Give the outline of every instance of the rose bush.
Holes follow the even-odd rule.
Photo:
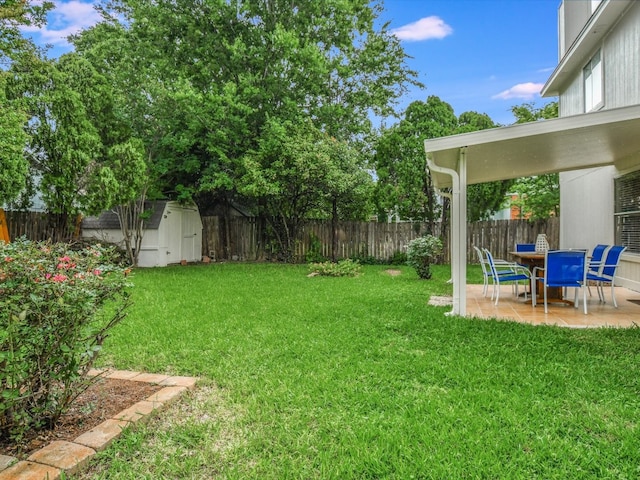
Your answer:
[[[17,440],[30,428],[40,428],[52,426],[77,395],[90,385],[90,381],[85,375],[94,362],[108,331],[124,318],[129,302],[129,291],[128,269],[117,264],[115,250],[98,245],[74,248],[70,245],[33,242],[22,239],[9,244],[0,242],[0,435]]]

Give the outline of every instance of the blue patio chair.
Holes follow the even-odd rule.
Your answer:
[[[480,248],[474,245],[473,247],[476,252],[477,257],[482,269],[483,277],[483,295],[485,298],[487,293],[488,287],[488,281],[490,273],[487,269],[486,261],[484,257]]]
[[[611,246],[603,244],[598,244],[593,249],[589,260],[589,264],[588,269],[589,273],[599,273],[601,269],[602,264],[605,253]]]
[[[604,257],[606,252],[610,247],[609,245],[601,244],[597,244],[592,251],[588,266],[588,274],[599,274],[600,271],[603,264]],[[587,286],[590,297],[592,295],[589,283]]]
[[[534,243],[516,243],[515,246],[515,251],[518,252],[535,252],[536,250],[536,244]]]
[[[493,282],[493,291],[491,299],[495,296],[495,305],[498,305],[500,289],[500,284],[507,282],[514,282],[516,298],[519,295],[518,290],[519,282],[524,281],[529,282],[530,276],[528,269],[516,263],[506,263],[497,265],[494,260],[492,255],[487,248],[483,249],[486,256]],[[525,301],[527,298],[526,285],[525,287]],[[498,266],[500,270],[497,269]]]
[[[589,271],[587,275],[587,280],[595,282],[600,300],[604,303],[605,301],[603,288],[603,284],[608,283],[611,285],[611,297],[615,308],[618,308],[614,293],[615,280],[615,276],[619,263],[621,255],[626,249],[626,247],[614,245],[607,250],[605,259],[598,271]]]
[[[578,308],[579,304],[579,298],[578,294],[580,289],[583,295],[584,313],[587,314],[586,290],[587,266],[587,254],[586,250],[550,250],[545,253],[545,263],[544,268],[539,267],[535,267],[532,273],[532,304],[536,306],[537,295],[536,290],[538,281],[542,282],[545,313],[548,313],[547,291],[549,287],[568,288],[575,288],[574,308]]]
[[[488,289],[488,282],[490,278],[493,279],[490,267],[486,258],[483,254],[480,248],[474,245],[473,247],[475,251],[483,273],[483,296],[486,297]],[[507,265],[509,263],[504,260],[500,259],[493,259],[494,263],[498,269],[503,265]]]

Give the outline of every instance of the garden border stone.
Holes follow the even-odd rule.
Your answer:
[[[88,375],[116,379],[122,379],[145,382],[165,387],[144,400],[135,404],[79,436],[72,442],[54,441],[43,448],[32,453],[27,460],[21,461],[8,455],[0,455],[0,480],[59,480],[63,472],[69,475],[77,472],[87,465],[96,453],[105,449],[121,434],[124,428],[132,427],[138,422],[148,420],[152,414],[161,410],[177,399],[186,391],[195,388],[198,377],[174,376],[127,371],[92,369]]]

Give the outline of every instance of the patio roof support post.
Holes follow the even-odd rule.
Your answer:
[[[467,166],[466,153],[466,146],[459,149],[459,160],[457,170],[437,165],[427,151],[427,169],[451,176],[452,180],[451,207],[451,267],[453,283],[453,310],[448,314],[466,315],[466,242],[467,235],[466,222],[466,170]]]

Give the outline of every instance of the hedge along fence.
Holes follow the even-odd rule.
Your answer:
[[[387,260],[397,252],[405,252],[409,242],[426,231],[427,224],[416,222],[386,223],[372,222],[340,222],[338,230],[338,245],[337,258],[372,257],[378,260]],[[227,224],[222,216],[203,217],[202,254],[208,256],[213,260],[260,261],[268,258],[263,225],[254,217],[232,217]],[[525,220],[495,220],[469,223],[467,233],[467,258],[470,263],[477,262],[473,245],[489,249],[496,257],[508,259],[516,243],[534,243],[539,233],[546,233],[551,249],[559,247],[559,218],[552,218],[542,221],[532,222]],[[7,211],[6,216],[8,229],[12,239],[24,236],[31,240],[67,240],[75,236],[72,228],[61,231],[56,230],[56,219],[44,213]],[[304,262],[308,253],[317,253],[326,258],[331,258],[332,233],[330,221],[314,220],[306,224],[299,237],[295,253],[297,261]],[[434,234],[444,239],[444,253],[439,261],[446,263],[450,261],[448,237],[443,237],[440,224],[436,224]]]
[[[340,222],[338,228],[338,243],[337,258],[371,257],[384,262],[399,252],[406,252],[406,248],[410,241],[425,233],[427,227],[426,223],[411,222],[391,223],[367,222]],[[226,225],[224,217],[203,217],[203,254],[217,260],[260,261],[266,258],[262,227],[256,218],[234,217]],[[530,222],[526,220],[495,220],[469,223],[467,233],[467,258],[470,263],[476,263],[473,245],[487,248],[500,258],[509,258],[509,252],[514,250],[515,243],[534,243],[538,234],[545,233],[552,249],[557,247],[559,242],[559,218],[551,218],[544,221]],[[314,220],[307,223],[300,234],[296,247],[295,256],[297,261],[304,262],[308,254],[318,254],[327,258],[331,258],[332,232],[331,222],[323,220]],[[443,237],[440,224],[436,224],[434,235],[444,238],[444,253],[441,260],[447,264],[450,260],[448,237]]]

